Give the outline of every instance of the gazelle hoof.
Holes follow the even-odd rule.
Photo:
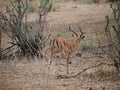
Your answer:
[[[72,61],[69,61],[69,64],[72,64]]]
[[[51,63],[53,62],[48,62],[49,65],[53,64]]]

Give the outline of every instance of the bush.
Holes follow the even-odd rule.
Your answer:
[[[109,18],[109,16],[106,16],[105,18],[106,22],[105,33],[106,31],[107,40],[109,45],[108,50],[104,50],[112,60],[114,62],[114,66],[115,66],[117,71],[118,71],[119,74],[120,70],[120,2],[119,1],[116,3],[111,3],[110,6],[113,12],[114,21],[113,25],[110,25],[110,21],[111,22]]]
[[[9,0],[11,1],[7,1],[6,12],[2,11],[0,11],[0,29],[6,31],[7,35],[11,38],[12,41],[10,42],[11,44],[12,45],[8,48],[6,49],[10,49],[17,46],[17,52],[20,52],[22,56],[31,56],[29,55],[35,56],[39,56],[39,54],[42,58],[42,51],[46,44],[47,39],[48,41],[49,35],[48,37],[44,35],[43,31],[45,22],[49,11],[50,11],[52,3],[48,0],[42,0],[40,4],[39,11],[39,19],[33,24],[33,28],[34,27],[32,31],[29,30],[29,26],[27,24],[27,19],[29,7],[31,7],[33,9],[30,5],[31,5],[31,1],[25,0]],[[9,31],[10,33],[7,32]]]

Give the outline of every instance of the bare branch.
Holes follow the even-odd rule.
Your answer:
[[[14,47],[16,45],[12,45],[3,50],[0,52],[3,52],[10,49]]]
[[[46,43],[49,39],[51,35],[50,33],[46,38],[45,42],[44,40],[44,46]]]
[[[117,34],[118,32],[115,26],[113,24],[112,27]]]
[[[10,2],[12,6],[14,9],[14,11],[15,9],[17,13],[18,11],[15,5],[14,6],[14,2],[11,0],[10,1]]]

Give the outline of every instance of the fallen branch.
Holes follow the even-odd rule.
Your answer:
[[[86,68],[74,75],[60,75],[62,74],[57,75],[57,78],[65,79],[69,78],[73,78],[78,76],[89,69],[95,68],[100,66],[104,64],[105,63],[99,63],[99,64],[92,66]]]

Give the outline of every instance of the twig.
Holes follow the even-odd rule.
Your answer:
[[[50,33],[45,39],[47,40],[44,41],[44,45],[46,45],[46,44],[49,39],[51,35]]]
[[[10,1],[10,2],[12,6],[14,9],[14,11],[15,9],[17,13],[18,11],[15,5],[14,6],[14,2],[11,0]]]
[[[14,44],[9,47],[1,51],[2,52],[3,52],[10,49],[15,46]]]
[[[118,32],[115,26],[113,24],[112,27],[117,34],[118,34]]]

